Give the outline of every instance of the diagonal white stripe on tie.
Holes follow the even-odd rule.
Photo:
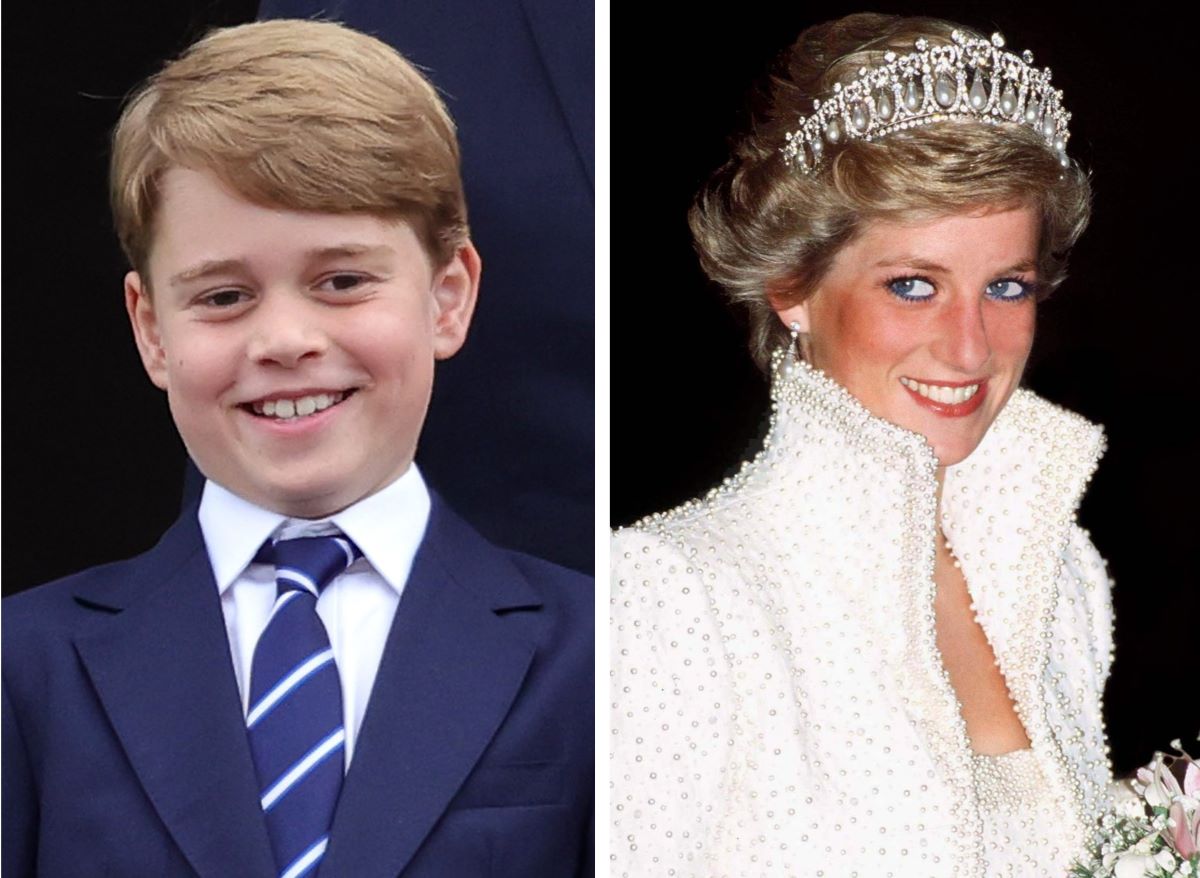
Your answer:
[[[286,605],[299,596],[301,592],[297,590],[290,590],[279,596],[273,606],[265,628],[269,626],[271,622],[274,618]]]
[[[311,847],[302,854],[280,874],[280,878],[299,878],[318,862],[323,855],[328,843],[328,835],[320,839]]]
[[[315,654],[306,660],[286,676],[274,687],[261,698],[248,714],[246,720],[247,728],[253,728],[272,708],[312,674],[334,659],[332,648],[328,648]]]
[[[344,744],[345,738],[345,729],[341,727],[324,739],[292,767],[262,795],[261,804],[264,811],[269,810],[273,805],[326,757]]]
[[[309,592],[315,597],[319,595],[319,588],[312,578],[304,573],[293,568],[282,567],[278,567],[276,573],[276,578],[288,580],[302,587]]]

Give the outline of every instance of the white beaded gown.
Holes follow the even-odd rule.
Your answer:
[[[778,876],[914,878],[1065,875],[1107,802],[1111,778],[1100,701],[1112,658],[1110,585],[1102,560],[1074,519],[1076,506],[1104,447],[1099,427],[1019,389],[971,457],[946,471],[941,524],[962,566],[978,620],[991,645],[1032,748],[1002,757],[978,757],[970,748],[960,707],[937,650],[934,628],[935,457],[923,438],[872,416],[842,387],[802,363],[785,372],[778,356],[772,390],[774,413],[764,451],[712,494],[615,534],[611,612],[611,873],[622,878],[774,878]]]

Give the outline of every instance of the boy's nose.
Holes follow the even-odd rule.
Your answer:
[[[289,301],[287,296],[277,296],[273,301],[268,297],[258,306],[255,327],[247,348],[247,355],[256,362],[273,363],[289,367],[296,366],[301,360],[321,356],[328,347],[328,340],[312,312],[311,304],[304,301]]]

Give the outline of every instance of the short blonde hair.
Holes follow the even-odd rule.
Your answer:
[[[754,95],[748,129],[733,140],[731,159],[715,173],[697,197],[688,218],[704,271],[749,313],[751,355],[765,371],[772,351],[789,338],[771,303],[786,306],[802,301],[816,290],[840,249],[870,220],[909,221],[992,207],[1028,205],[1039,209],[1041,221],[1037,271],[1046,295],[1065,279],[1068,252],[1083,231],[1090,216],[1091,193],[1087,174],[1074,162],[1065,170],[1037,133],[1022,125],[990,125],[967,120],[955,120],[892,133],[877,141],[850,140],[827,154],[818,172],[805,176],[784,161],[781,150],[799,118],[812,111],[813,100],[833,93],[834,84],[856,80],[860,67],[881,64],[885,51],[908,52],[921,35],[932,44],[947,44],[954,29],[979,36],[975,31],[938,19],[859,14],[809,28],[781,55],[766,87]]]
[[[153,76],[128,101],[114,132],[110,177],[112,207],[119,240],[133,268],[143,274],[152,244],[161,175],[172,166],[209,171],[242,197],[268,207],[337,213],[361,212],[410,221],[435,265],[443,266],[467,239],[468,227],[454,124],[432,85],[395,50],[376,39],[332,22],[276,20],[214,30]]]

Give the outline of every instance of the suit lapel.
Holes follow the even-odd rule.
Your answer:
[[[463,524],[435,497],[430,523],[395,616],[335,818],[321,873],[336,875],[396,875],[406,867],[488,745],[517,695],[533,656],[534,646],[516,635],[495,610],[538,606],[540,599],[506,557]]]
[[[100,618],[92,630],[76,640],[77,650],[138,778],[174,840],[200,876],[269,876],[275,872],[261,809],[217,592],[193,507],[137,566],[122,606],[114,606],[112,596],[76,595],[82,604],[120,612]]]

